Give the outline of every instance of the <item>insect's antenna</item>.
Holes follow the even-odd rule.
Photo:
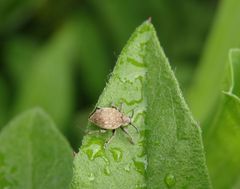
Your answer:
[[[132,110],[130,118],[132,119],[134,115],[134,110]]]
[[[134,127],[139,134],[139,130],[136,126],[131,123],[129,124]]]
[[[88,118],[89,118],[97,111],[95,110],[101,109],[99,107],[95,107],[95,109],[89,114]]]

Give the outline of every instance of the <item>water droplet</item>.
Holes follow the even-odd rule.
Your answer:
[[[133,161],[134,163],[135,168],[140,174],[144,175],[145,173],[145,171],[147,167],[147,162],[146,155],[142,156],[140,158],[140,156],[136,158],[135,157]]]
[[[104,173],[109,176],[111,173],[109,166],[106,166],[104,169]]]
[[[176,182],[175,176],[172,174],[168,174],[166,175],[164,180],[167,186],[170,187],[174,186]]]
[[[136,121],[140,120],[138,121],[143,122],[146,116],[146,111],[145,107],[141,107],[141,110],[139,107],[138,110],[134,112],[135,116],[134,114],[134,120]]]
[[[91,145],[91,148],[90,148],[85,151],[88,156],[90,160],[92,160],[99,156],[100,156],[101,151],[101,147],[98,145]]]
[[[92,181],[91,182],[95,180],[95,177],[93,173],[91,173],[88,178],[90,180],[88,181]]]
[[[126,172],[130,172],[131,164],[130,163],[128,164],[124,167],[124,169]]]
[[[109,165],[109,161],[106,156],[101,156],[101,157],[106,163],[107,164]]]
[[[134,84],[128,80],[123,84],[127,87],[125,88],[128,89],[128,93],[124,97],[120,98],[120,101],[128,106],[132,106],[136,104],[138,104],[142,102],[143,102],[143,100],[142,85],[141,77],[139,77],[135,76],[139,79],[137,79],[136,80],[134,76]],[[134,96],[132,95],[133,93],[134,95]]]
[[[120,160],[121,162],[122,156],[122,151],[118,148],[111,148],[110,150],[115,161],[119,162]]]
[[[137,57],[133,58],[132,57],[128,57],[127,60],[128,61],[132,64],[138,67],[146,67],[146,64],[145,66],[141,57]]]
[[[103,161],[107,161],[107,160],[105,156],[104,148],[102,140],[98,139],[94,138],[96,139],[91,139],[88,144],[83,145],[82,151],[87,155],[90,160],[93,160],[98,157],[101,157],[105,160]]]
[[[136,189],[146,189],[147,188],[146,183],[140,183],[142,184],[138,184],[134,187],[136,187]]]

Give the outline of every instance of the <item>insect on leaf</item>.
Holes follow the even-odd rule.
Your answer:
[[[166,58],[159,44],[153,25],[148,20],[139,27],[135,31],[122,51],[110,79],[98,101],[97,107],[110,107],[112,102],[118,107],[122,106],[122,114],[129,116],[134,113],[132,119],[133,124],[137,126],[140,131],[139,134],[133,127],[129,126],[127,128],[135,143],[134,145],[130,143],[128,137],[119,129],[109,145],[104,149],[104,142],[111,136],[111,132],[87,135],[83,138],[83,144],[75,158],[74,163],[74,174],[72,184],[72,189],[89,188],[107,189],[105,188],[118,189],[121,185],[121,188],[184,188],[205,189],[210,188],[201,138],[200,129],[193,119],[183,99],[177,82]],[[100,129],[95,125],[89,123],[88,130],[96,130]]]

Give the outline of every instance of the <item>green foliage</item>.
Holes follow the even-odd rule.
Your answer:
[[[73,59],[73,55],[75,47],[75,35],[72,35],[75,31],[70,25],[66,25],[52,40],[49,44],[39,51],[37,55],[33,59],[31,65],[28,72],[24,74],[24,79],[21,83],[15,109],[15,112],[21,112],[27,109],[37,106],[41,107],[49,113],[53,118],[61,129],[61,130],[65,130],[68,122],[73,111],[74,106],[73,103],[73,93],[72,70],[73,66],[71,60]],[[64,54],[64,56],[60,55]]]
[[[231,79],[231,83],[228,87],[228,91],[223,93],[220,100],[218,108],[211,124],[207,125],[209,126],[204,129],[204,142],[206,147],[207,163],[209,168],[210,174],[214,188],[222,189],[235,187],[239,181],[240,157],[239,142],[240,144],[240,125],[239,127],[240,119],[240,99],[239,97],[240,93],[240,89],[239,85],[240,81],[239,75],[240,61],[240,50],[231,50],[229,54],[230,61],[229,59],[230,70],[229,75]]]
[[[32,63],[34,62],[34,58],[37,53],[40,49],[38,42],[33,38],[29,38],[23,35],[19,35],[14,37],[10,40],[7,43],[4,49],[4,59],[8,71],[12,77],[12,79],[16,82],[17,86],[17,88],[20,87],[21,83],[24,82],[24,77],[28,76],[27,72],[31,71]]]
[[[4,80],[0,77],[0,129],[2,128],[7,118],[8,110],[7,105],[8,107],[8,93],[6,84]]]
[[[105,149],[104,144],[111,133],[88,135],[84,137],[83,144],[74,161],[74,173],[72,185],[72,189],[89,188],[119,188],[120,185],[123,188],[155,188],[156,186],[162,188],[210,188],[208,176],[204,158],[200,129],[194,121],[182,97],[176,80],[171,70],[167,60],[160,46],[154,29],[151,23],[147,21],[136,30],[123,50],[118,60],[109,82],[101,95],[97,104],[98,107],[106,107],[113,103],[119,107],[123,102],[123,112],[129,116],[133,110],[134,112],[133,123],[140,129],[140,133],[136,133],[135,128],[129,128],[130,134],[134,137],[135,145],[131,145],[124,134],[119,128],[117,134],[110,144]],[[89,124],[88,129],[93,130],[98,129],[93,124]]]
[[[236,49],[230,51],[228,60],[229,49],[240,48],[239,32],[240,8],[239,0],[226,0],[220,1],[210,0],[186,0],[182,1],[156,0],[143,1],[135,0],[70,1],[58,0],[45,1],[21,0],[1,0],[0,5],[0,131],[0,188],[67,188],[72,181],[71,188],[155,188],[182,189],[211,188],[207,172],[206,163],[209,169],[213,187],[222,189],[229,188],[240,189],[240,152],[238,147],[240,143],[239,121],[240,113],[240,50]],[[85,129],[95,131],[100,130],[94,124],[87,124],[89,114],[106,82],[110,78],[96,106],[109,106],[113,103],[120,107],[123,103],[123,113],[130,116],[134,110],[132,121],[140,130],[139,134],[131,126],[127,127],[136,144],[132,145],[128,137],[119,128],[115,137],[105,150],[104,143],[111,135],[111,131],[86,135]],[[145,22],[132,36],[123,50],[111,75],[107,75],[114,66],[116,56],[135,27],[143,20],[152,16],[152,21],[158,33],[164,52],[160,46],[154,28],[149,22]],[[35,109],[21,115],[2,128],[14,115],[37,106],[45,110],[57,124],[57,128],[41,110]],[[72,179],[72,159],[71,149],[57,129],[61,131],[68,139],[75,151],[81,148],[74,161],[74,174]],[[202,126],[207,161],[205,162],[199,124]],[[189,110],[180,91],[179,86],[187,95],[190,106]],[[218,2],[220,2],[214,22],[212,22]],[[193,119],[190,109],[199,121],[198,125]],[[171,70],[165,54],[169,57],[174,74]],[[211,35],[207,35],[212,23]]]
[[[240,47],[240,37],[239,39],[240,27],[239,23],[240,17],[240,0],[222,0],[220,6],[211,33],[208,40],[201,59],[200,66],[197,70],[192,86],[189,91],[189,98],[188,98],[191,110],[192,110],[194,115],[201,121],[205,121],[212,116],[211,114],[215,106],[218,102],[220,93],[219,92],[222,87],[222,81],[224,72],[225,72],[229,48],[235,48]]]
[[[2,0],[0,3],[0,33],[5,32],[9,30],[15,29],[15,28],[23,23],[29,16],[29,15],[32,11],[37,9],[42,3],[40,0],[35,1],[31,0],[25,0],[21,1],[15,0]]]
[[[81,87],[85,90],[80,91],[86,94],[91,101],[97,99],[105,84],[105,79],[110,67],[110,59],[106,52],[107,52],[106,46],[99,32],[97,32],[96,24],[92,18],[86,13],[82,12],[83,13],[75,15],[74,24],[76,32],[76,43],[77,53],[76,55],[77,65],[79,72],[80,78],[83,82]]]
[[[70,147],[66,140],[61,135],[52,121],[41,109],[34,109],[19,116],[9,123],[2,131],[0,135],[0,188],[23,189],[30,189],[34,188],[39,189],[66,189],[70,184],[72,173],[72,152]]]
[[[200,128],[194,120],[183,98],[176,79],[169,66],[168,61],[159,45],[157,37],[154,31],[152,31],[153,33],[147,44],[144,61],[147,66],[147,76],[145,92],[147,100],[146,121],[146,127],[147,131],[146,140],[146,145],[148,161],[147,178],[148,188],[154,188],[157,186],[161,188],[192,188],[196,189],[205,188],[211,188],[209,182],[207,170],[205,163],[205,157],[203,151],[203,147]],[[154,29],[150,27],[150,32]],[[176,180],[174,184],[172,180]]]

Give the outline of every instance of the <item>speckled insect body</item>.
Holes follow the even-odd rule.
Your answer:
[[[131,119],[129,116],[125,115],[117,108],[113,106],[111,107],[96,108],[96,110],[90,115],[89,120],[89,121],[93,123],[102,129],[107,130],[112,130],[113,134],[112,135],[106,142],[107,145],[112,139],[116,132],[115,132],[117,128],[121,128],[130,138],[130,142],[133,143],[132,137],[130,135],[125,127],[125,126],[130,125],[131,125],[138,131],[137,127],[132,124]]]
[[[131,122],[131,118],[127,116],[126,116],[117,109],[112,107],[107,107],[103,108],[97,108],[95,112],[90,116],[89,120],[101,128],[109,130],[112,130],[120,127],[121,126],[125,126],[130,124]]]

